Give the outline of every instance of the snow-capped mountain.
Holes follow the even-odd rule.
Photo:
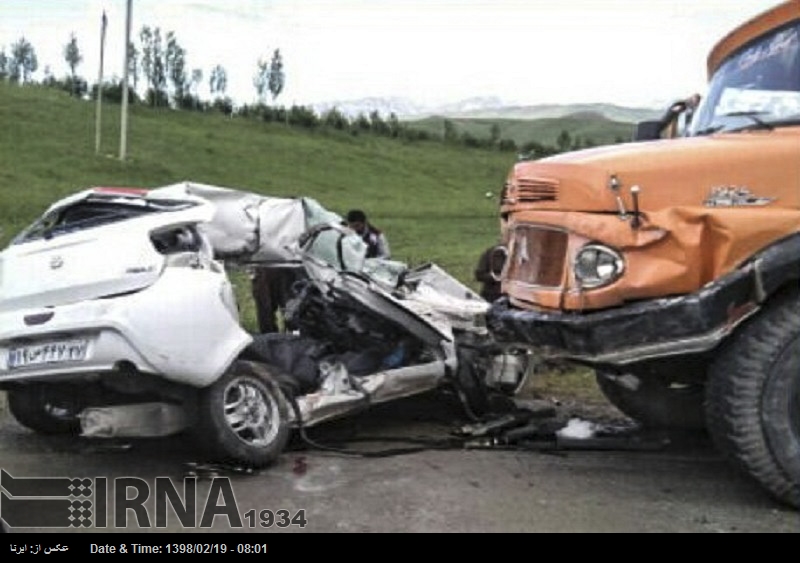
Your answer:
[[[426,105],[407,98],[399,97],[372,97],[354,100],[335,101],[312,104],[313,109],[321,115],[335,107],[349,118],[354,118],[361,114],[367,116],[375,110],[384,118],[394,113],[399,119],[407,120],[420,119],[430,116],[475,118],[510,119],[528,120],[532,119],[557,118],[572,114],[589,112],[601,115],[611,120],[632,123],[648,119],[653,119],[661,115],[663,108],[633,108],[604,103],[568,104],[547,104],[529,105],[509,104],[496,97],[476,97],[440,105]]]

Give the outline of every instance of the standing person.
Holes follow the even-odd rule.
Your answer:
[[[482,253],[480,257],[474,273],[476,281],[483,283],[479,294],[486,300],[491,303],[501,296],[501,284],[499,277],[504,265],[506,255],[504,246],[499,243],[488,248]]]
[[[355,209],[348,212],[346,219],[349,227],[355,231],[360,236],[367,246],[366,258],[377,258],[390,259],[390,251],[388,242],[382,231],[369,222],[365,213],[359,209]]]
[[[292,296],[292,287],[295,281],[301,279],[304,274],[302,268],[294,267],[279,267],[261,266],[256,268],[251,281],[260,333],[280,332],[283,328],[279,322],[278,313],[283,311],[288,301]]]

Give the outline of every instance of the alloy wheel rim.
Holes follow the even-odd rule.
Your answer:
[[[269,445],[278,434],[280,421],[278,405],[273,395],[261,386],[246,378],[237,378],[230,382],[225,388],[223,396],[225,421],[229,428],[239,440],[250,446],[257,447],[264,447]]]

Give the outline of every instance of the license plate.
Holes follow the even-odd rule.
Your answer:
[[[7,365],[9,369],[14,369],[44,364],[85,361],[88,345],[88,340],[70,340],[11,348],[8,353]]]

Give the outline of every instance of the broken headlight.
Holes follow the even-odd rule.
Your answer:
[[[617,280],[624,273],[624,260],[618,252],[606,246],[598,244],[589,244],[580,249],[576,255],[573,264],[573,271],[578,285],[583,288],[595,288],[609,284]]]

